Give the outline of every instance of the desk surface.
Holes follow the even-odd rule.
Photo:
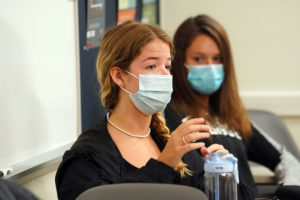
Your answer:
[[[250,165],[250,169],[254,178],[255,183],[260,184],[272,184],[276,183],[276,180],[273,172],[267,168],[263,166],[259,165]]]

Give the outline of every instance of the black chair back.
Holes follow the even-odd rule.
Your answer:
[[[99,200],[97,199],[106,200],[114,200],[118,199],[127,200],[188,200],[207,200],[205,194],[200,190],[192,187],[186,186],[169,184],[147,183],[125,183],[121,184],[104,185],[92,188],[82,193],[76,200]]]

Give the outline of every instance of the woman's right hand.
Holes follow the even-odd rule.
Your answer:
[[[206,145],[202,142],[192,142],[202,139],[208,138],[211,135],[207,132],[209,131],[209,126],[205,124],[204,118],[195,118],[186,121],[181,124],[175,131],[173,131],[164,149],[161,153],[157,160],[158,160],[166,164],[175,169],[178,165],[182,158],[184,154],[192,150],[199,149]]]

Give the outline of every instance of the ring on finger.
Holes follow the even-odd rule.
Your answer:
[[[186,144],[187,144],[187,143],[184,136],[182,136],[183,143]]]

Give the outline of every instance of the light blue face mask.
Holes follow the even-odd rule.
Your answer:
[[[134,94],[125,89],[121,87],[121,89],[128,93],[130,98],[136,107],[142,112],[147,115],[156,114],[154,113],[162,112],[171,99],[171,95],[173,91],[172,84],[172,75],[147,74],[140,74],[138,77],[131,73],[126,71],[128,73],[138,79],[139,79],[139,90]]]
[[[189,72],[188,71],[188,76],[187,78],[190,85],[194,90],[201,94],[207,94],[209,95],[214,93],[219,89],[223,82],[224,78],[224,71],[223,66],[222,64],[216,65],[211,64],[213,65],[206,65],[188,66]]]

